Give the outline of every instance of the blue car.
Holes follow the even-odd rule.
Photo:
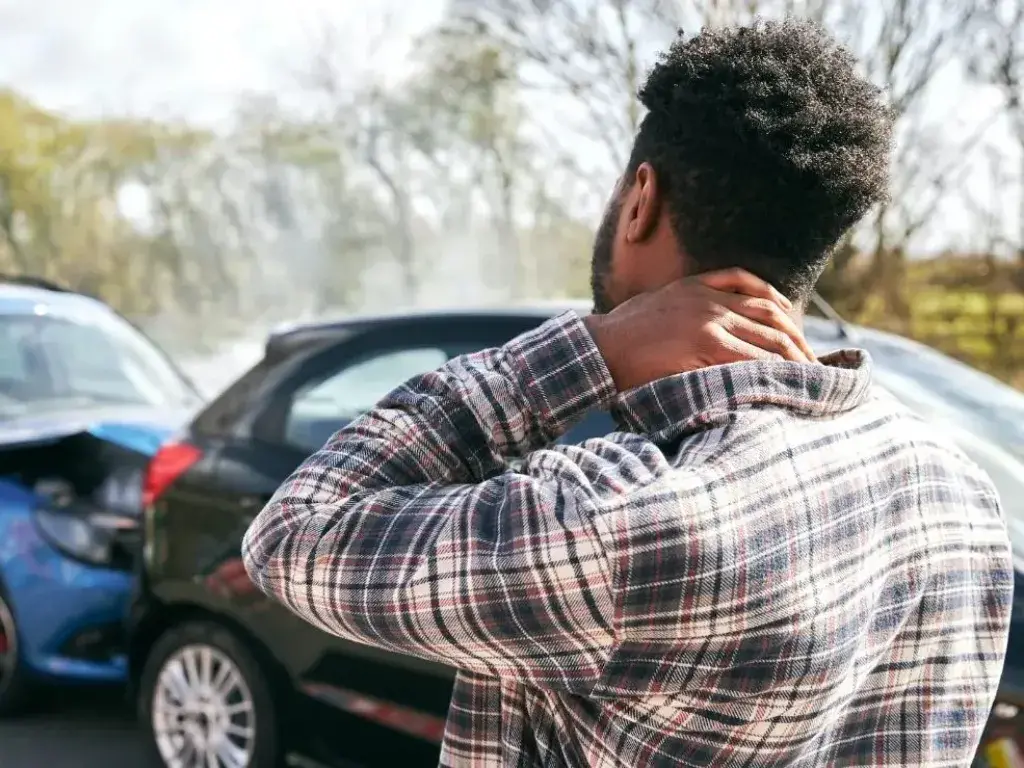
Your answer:
[[[133,565],[148,459],[201,402],[194,388],[157,347],[116,312],[97,300],[35,280],[0,278],[0,715],[18,713],[37,684],[47,682],[122,682],[127,675],[122,626],[132,587]]]

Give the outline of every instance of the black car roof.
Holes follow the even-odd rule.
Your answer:
[[[372,327],[391,327],[412,324],[449,322],[453,320],[468,321],[520,320],[539,323],[564,311],[576,311],[582,314],[588,314],[592,306],[586,302],[566,300],[559,302],[487,307],[440,307],[370,314],[349,315],[320,321],[295,323],[280,326],[269,334],[266,345],[266,353],[285,354],[297,348],[333,338],[341,334],[356,332]]]

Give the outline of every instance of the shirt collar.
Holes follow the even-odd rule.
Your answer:
[[[719,420],[728,413],[744,407],[774,406],[810,416],[829,416],[852,409],[864,400],[871,380],[871,357],[865,350],[843,349],[819,358],[819,365],[784,362],[749,362],[710,367],[661,379],[618,395],[612,405],[612,414],[623,429],[658,439],[669,439],[700,430]]]

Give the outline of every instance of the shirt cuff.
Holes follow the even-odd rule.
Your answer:
[[[591,335],[579,315],[570,311],[562,313],[533,330],[521,335],[505,346],[505,359],[527,400],[533,415],[548,439],[553,440],[562,435],[591,410],[607,410],[616,394],[616,388],[606,364]]]

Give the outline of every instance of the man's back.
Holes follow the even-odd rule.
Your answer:
[[[718,369],[652,384],[630,427],[656,432],[657,453],[633,435],[616,438],[627,451],[640,455],[650,474],[605,509],[602,522],[619,568],[622,635],[591,702],[562,700],[586,725],[575,732],[603,731],[601,744],[616,744],[623,765],[675,762],[685,765],[966,765],[972,756],[994,696],[1005,648],[1012,577],[1005,527],[989,479],[926,424],[878,389],[814,392],[819,382],[777,382],[763,370],[750,380],[728,379]],[[608,754],[589,754],[589,764],[611,764]]]
[[[862,764],[865,755],[877,755],[890,765],[964,765],[971,757],[990,706],[1006,643],[1011,572],[1006,533],[990,483],[982,473],[885,393],[871,390],[855,408],[841,413],[815,413],[756,402],[707,417],[718,426],[684,437],[664,478],[639,493],[656,498],[666,486],[681,501],[674,511],[646,503],[651,525],[630,523],[640,538],[657,526],[659,542],[670,543],[674,531],[685,558],[717,561],[715,568],[701,563],[698,579],[681,576],[677,637],[662,637],[640,655],[663,654],[665,667],[630,691],[643,696],[662,695],[679,685],[667,710],[679,723],[678,758],[695,749],[721,750],[721,755],[697,757],[696,764],[727,764],[727,757],[749,753],[760,766],[770,754],[779,762]],[[646,636],[641,599],[633,629],[638,639]],[[880,743],[901,743],[899,756],[880,749]],[[630,686],[629,673],[610,687]]]

